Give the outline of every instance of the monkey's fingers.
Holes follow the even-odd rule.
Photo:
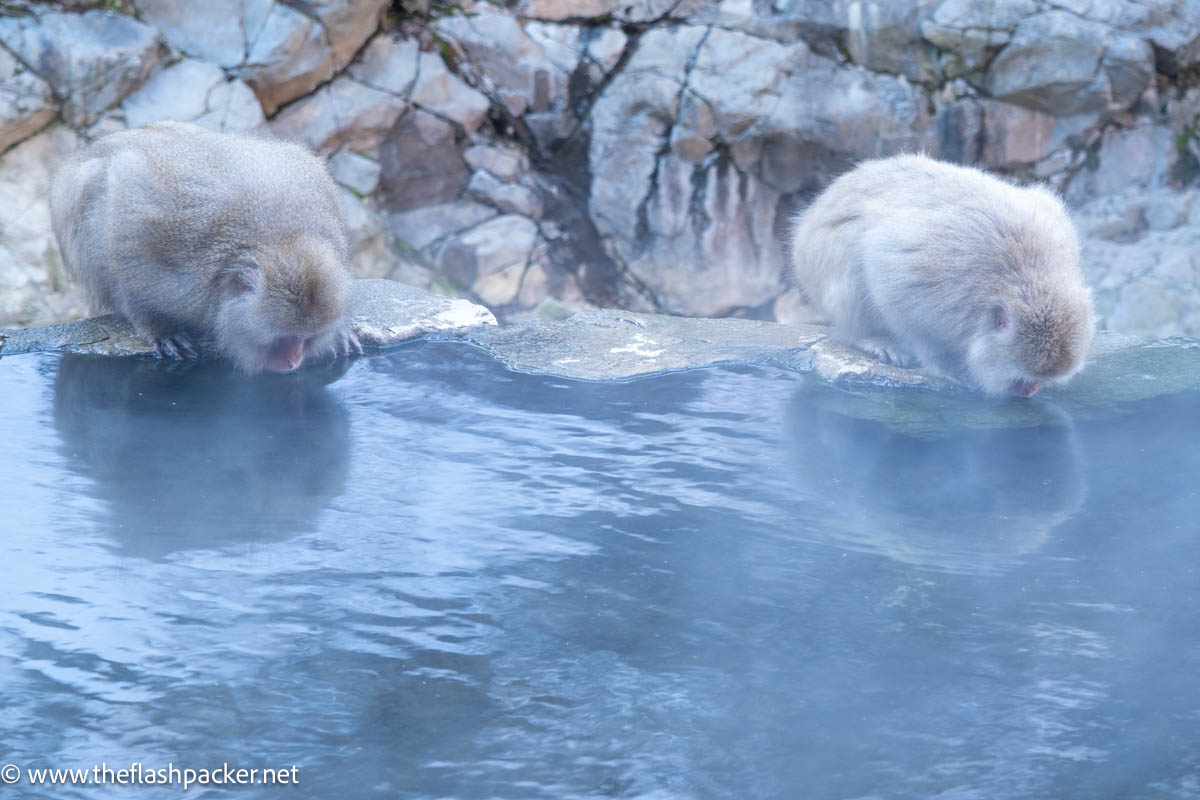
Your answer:
[[[335,357],[346,356],[353,354],[363,354],[363,348],[360,341],[351,329],[347,326],[338,330],[334,335],[332,351]]]
[[[182,334],[153,340],[153,349],[157,357],[163,358],[168,357],[181,360],[191,358],[198,358],[198,352],[189,337]]]
[[[916,357],[898,347],[893,342],[872,339],[858,341],[859,348],[865,352],[873,356],[883,363],[888,364],[902,368],[911,369],[920,363]]]

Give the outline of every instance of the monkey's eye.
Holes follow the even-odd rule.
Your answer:
[[[243,295],[255,291],[259,286],[261,277],[257,268],[252,265],[239,264],[225,270],[222,276],[224,285],[227,292],[234,296]]]
[[[1007,329],[1010,323],[1008,315],[1005,309],[1001,306],[995,306],[992,311],[992,319],[994,327],[998,331],[1003,331]]]

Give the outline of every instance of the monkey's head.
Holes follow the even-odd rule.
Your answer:
[[[967,369],[984,392],[997,395],[1012,393],[1028,397],[1045,385],[1063,384],[1082,367],[1095,332],[1090,291],[1080,282],[1061,281],[1032,286],[996,301],[981,314],[978,331],[967,350]]]
[[[1044,187],[1021,188],[1018,203],[1008,206],[1003,216],[993,216],[993,224],[985,229],[990,237],[977,273],[980,283],[973,298],[974,333],[967,349],[966,365],[971,378],[988,394],[1031,396],[1043,386],[1062,384],[1082,368],[1095,332],[1092,296],[1084,281],[1077,233],[1060,198]]]
[[[349,284],[349,273],[345,258],[334,244],[316,235],[302,234],[268,244],[262,244],[241,255],[218,275],[219,301],[215,329],[216,347],[240,370],[252,374],[265,370],[287,372],[297,369],[307,358],[327,355],[331,350],[330,342],[343,322]]]

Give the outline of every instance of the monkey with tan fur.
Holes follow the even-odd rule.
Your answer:
[[[80,281],[95,310],[114,311],[126,317],[160,356],[195,357],[204,348],[213,349],[246,373],[294,370],[307,360],[362,351],[344,316],[350,279],[348,242],[337,191],[323,163],[302,146],[255,136],[218,133],[187,123],[164,122],[108,135],[70,157],[53,176],[50,201],[54,231],[67,268]]]

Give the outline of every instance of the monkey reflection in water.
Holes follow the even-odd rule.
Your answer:
[[[1071,419],[1050,405],[1041,410],[1049,419],[1036,427],[948,431],[937,437],[918,437],[894,431],[881,422],[856,418],[824,408],[811,392],[800,392],[791,404],[788,426],[795,470],[806,499],[819,507],[818,535],[834,539],[838,546],[878,554],[917,566],[955,573],[991,573],[1012,565],[1022,556],[1039,550],[1055,528],[1080,511],[1086,492],[1085,464]]]
[[[347,413],[325,388],[349,366],[345,360],[287,375],[242,376],[219,362],[190,362],[66,355],[59,362],[55,383],[55,422],[69,465],[94,483],[93,495],[109,504],[112,533],[122,548],[152,557],[178,550],[213,547],[242,540],[284,538],[306,529],[327,500],[343,491],[348,466],[349,426]]]

